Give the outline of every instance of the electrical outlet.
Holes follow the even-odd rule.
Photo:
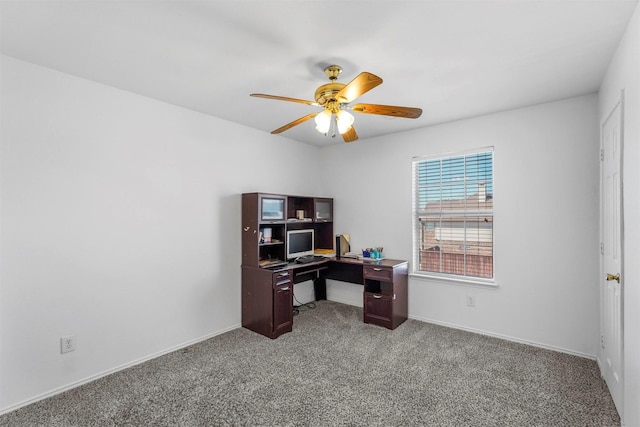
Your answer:
[[[76,343],[76,337],[74,336],[69,336],[60,338],[61,354],[67,353],[70,352],[75,351]]]
[[[475,297],[471,295],[467,295],[466,298],[467,306],[471,307],[475,307]]]

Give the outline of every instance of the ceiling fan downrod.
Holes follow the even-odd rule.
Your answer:
[[[341,73],[342,72],[342,68],[340,66],[336,65],[330,65],[325,68],[324,71],[327,76],[331,81],[335,81]]]

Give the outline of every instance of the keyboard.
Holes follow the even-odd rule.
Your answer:
[[[295,262],[299,264],[303,264],[312,262],[321,261],[326,259],[326,257],[317,255],[308,255],[310,256],[305,256],[297,258]]]

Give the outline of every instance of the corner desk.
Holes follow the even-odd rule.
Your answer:
[[[316,301],[326,299],[326,279],[363,285],[363,321],[391,329],[395,329],[408,318],[408,262],[394,259],[364,260],[342,257],[330,258],[303,264],[292,263],[273,269],[242,265],[242,326],[273,339],[293,329],[293,284],[313,280]]]

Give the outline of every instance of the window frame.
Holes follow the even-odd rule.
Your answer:
[[[462,156],[465,166],[467,157],[484,153],[491,153],[491,174],[490,179],[491,191],[492,201],[495,190],[495,151],[493,146],[487,146],[463,151],[446,153],[434,155],[417,156],[412,159],[412,254],[413,260],[410,275],[417,278],[444,281],[459,284],[497,286],[495,270],[495,205],[491,205],[490,213],[491,219],[491,266],[492,278],[425,270],[421,270],[421,224],[420,217],[422,212],[418,210],[420,199],[419,193],[418,172],[419,165],[424,162],[437,160],[441,162]],[[466,204],[462,215],[479,214],[480,210],[467,209]],[[486,210],[482,210],[482,215],[489,215]],[[467,184],[466,175],[463,184]],[[464,244],[468,243],[465,236]],[[441,214],[438,218],[444,218]],[[467,230],[466,224],[463,229]]]

